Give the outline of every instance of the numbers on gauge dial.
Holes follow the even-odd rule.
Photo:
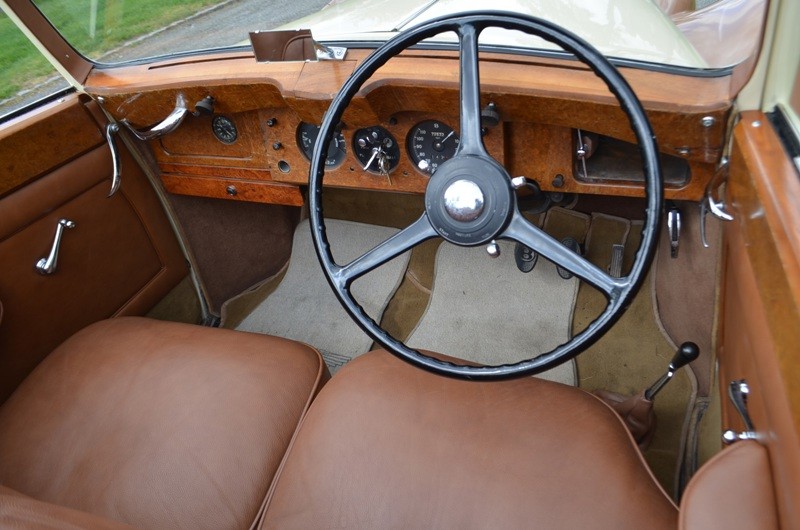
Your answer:
[[[310,161],[313,155],[313,150],[320,130],[319,126],[303,122],[301,122],[297,130],[297,144],[306,158]],[[332,169],[336,168],[342,164],[346,157],[346,142],[344,136],[341,132],[337,132],[331,141],[328,146],[325,162],[326,169]]]
[[[226,144],[232,144],[238,139],[238,132],[235,124],[229,117],[218,115],[212,119],[212,132],[219,141]]]
[[[418,170],[427,175],[432,175],[441,164],[454,156],[459,144],[459,138],[453,128],[439,121],[433,120],[426,120],[415,125],[411,130],[407,138],[408,153]]]
[[[373,126],[357,130],[353,138],[353,150],[363,169],[372,173],[382,175],[387,175],[399,165],[400,153],[396,139],[384,128],[380,126]]]

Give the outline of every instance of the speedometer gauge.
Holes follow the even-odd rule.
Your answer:
[[[454,156],[459,143],[459,137],[452,128],[441,122],[434,120],[426,120],[413,127],[409,133],[407,140],[408,154],[418,169],[428,175],[433,174],[440,164]]]
[[[320,130],[319,126],[303,122],[301,122],[297,130],[297,143],[306,158],[310,161],[313,154],[313,149],[317,139]],[[328,146],[327,155],[325,161],[325,167],[332,170],[342,164],[346,157],[346,142],[342,132],[336,133]]]

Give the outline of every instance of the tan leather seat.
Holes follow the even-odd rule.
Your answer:
[[[615,413],[595,397],[571,387],[532,378],[502,382],[478,383],[438,377],[408,365],[383,352],[372,352],[350,363],[323,389],[305,417],[268,498],[263,528],[636,528],[677,528],[679,512],[648,471],[629,433]]]
[[[328,374],[317,351],[295,342],[273,337],[135,318],[117,318],[90,326],[61,345],[31,374],[0,409],[0,485],[0,521],[13,516],[20,526],[31,516],[42,525],[61,516],[82,517],[76,510],[143,528],[247,528],[255,522],[274,475],[307,406]]]

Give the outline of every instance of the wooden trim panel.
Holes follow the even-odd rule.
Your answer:
[[[303,197],[298,187],[280,184],[224,177],[206,177],[183,175],[163,174],[162,179],[165,188],[168,192],[177,194],[255,202],[296,206],[302,206],[304,202]]]
[[[73,94],[35,110],[31,113],[4,124],[0,131],[0,197],[16,189],[67,162],[97,147],[105,141],[95,121],[85,107],[77,103],[79,97]],[[48,142],[54,138],[69,138],[70,142]]]
[[[351,49],[346,61],[257,63],[248,52],[178,59],[154,64],[94,71],[87,82],[87,92],[104,98],[106,109],[118,119],[125,117],[142,126],[160,120],[171,110],[179,89],[191,104],[210,94],[217,102],[216,110],[248,125],[250,135],[243,141],[250,150],[238,153],[235,161],[219,152],[220,146],[190,118],[180,127],[193,128],[194,153],[169,151],[166,143],[177,141],[170,138],[153,147],[160,165],[174,163],[269,170],[273,180],[304,185],[307,179],[308,163],[297,147],[294,127],[301,121],[319,124],[336,91],[369,51]],[[628,141],[634,140],[627,119],[606,87],[587,67],[572,61],[490,54],[481,55],[482,104],[495,102],[500,112],[502,145],[488,148],[513,173],[535,178],[546,191],[643,196],[641,185],[582,183],[572,178],[572,142],[569,132],[575,127]],[[642,100],[655,129],[662,152],[689,160],[693,178],[684,188],[667,190],[668,198],[699,200],[722,153],[725,126],[731,106],[730,78],[695,78],[623,67],[623,74]],[[436,115],[457,126],[459,102],[457,54],[444,51],[406,51],[383,66],[356,97],[343,118],[348,130],[379,124],[387,127],[406,115]],[[391,184],[361,172],[350,156],[342,169],[332,172],[328,185],[423,193],[427,179],[412,167],[403,150],[403,162]],[[550,185],[557,174],[565,176],[565,185],[559,190]],[[280,127],[267,130],[267,116],[278,117]],[[281,160],[289,164],[290,172],[275,170]],[[404,141],[407,130],[396,130],[395,137]],[[251,118],[259,114],[258,124]]]
[[[748,407],[762,443],[768,447],[781,524],[785,528],[800,528],[800,512],[797,501],[800,495],[800,386],[800,289],[800,182],[766,116],[759,112],[745,112],[735,131],[728,192],[735,220],[725,224],[725,269],[720,350],[720,383],[724,393],[731,380],[746,378],[751,390]],[[741,420],[727,399],[723,398],[723,427],[744,430]]]

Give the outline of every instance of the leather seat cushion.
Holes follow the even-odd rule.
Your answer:
[[[328,373],[317,350],[295,342],[267,336],[136,318],[119,318],[97,323],[81,331],[55,350],[22,384],[0,409],[0,483],[35,499],[99,515],[142,528],[241,528],[250,526],[257,517],[270,484],[302,415]]]
[[[42,530],[54,530],[90,528],[94,530],[132,530],[133,527],[111,520],[83,512],[33,499],[0,485],[0,528],[23,530],[31,529]]]
[[[499,382],[470,382],[441,377],[419,370],[381,351],[363,355],[343,368],[321,392],[304,419],[269,496],[262,528],[356,527],[361,528],[677,528],[677,509],[653,478],[620,418],[597,398],[572,387],[533,378]]]

